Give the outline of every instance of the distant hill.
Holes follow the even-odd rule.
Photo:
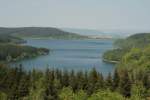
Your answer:
[[[108,38],[106,37],[111,38],[109,37],[114,38],[124,38],[134,33],[135,32],[131,33],[133,32],[120,31],[122,30],[118,31],[120,30],[117,31],[117,30],[112,31],[114,30],[103,30],[89,29],[84,29],[70,28],[60,28],[63,30],[69,32],[77,33],[83,35],[90,36],[94,37],[93,36],[95,37],[96,35],[99,39],[100,37],[104,38],[102,37]]]
[[[116,45],[117,45],[122,48],[131,48],[135,47],[138,48],[142,48],[146,46],[150,45],[150,33],[137,33],[139,34],[135,34],[130,36],[125,39],[121,39],[116,41]]]
[[[77,33],[83,35],[89,35],[87,36],[92,35],[105,35],[105,33],[97,30],[91,29],[83,29],[69,28],[60,28],[63,30],[69,32]]]
[[[28,27],[12,28],[5,28],[1,27],[0,30],[0,35],[4,34],[7,35],[15,36],[19,37],[23,37],[38,38],[48,38],[63,39],[73,39],[88,38],[85,36],[74,33],[68,32],[66,32],[62,30],[57,28],[45,27]]]

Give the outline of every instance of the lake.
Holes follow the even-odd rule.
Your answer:
[[[40,39],[27,39],[27,43],[24,45],[28,45],[38,47],[43,47],[48,48],[51,50],[49,54],[45,56],[40,56],[35,58],[22,60],[17,62],[13,62],[12,65],[16,65],[14,66],[21,64],[23,65],[24,69],[30,70],[34,68],[35,69],[44,70],[48,68],[53,68],[72,70],[72,69],[76,71],[80,70],[84,71],[87,70],[87,71],[92,69],[94,67],[100,72],[105,75],[106,75],[110,72],[113,72],[114,68],[114,65],[109,63],[103,62],[102,60],[102,56],[104,52],[108,50],[113,48],[113,40],[58,40]]]

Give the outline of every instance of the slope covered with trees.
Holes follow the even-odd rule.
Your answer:
[[[16,44],[25,43],[26,41],[20,38],[8,35],[0,34],[0,43],[15,43]]]
[[[73,33],[67,32],[64,31],[57,28],[45,27],[22,27],[20,28],[0,28],[0,34],[8,34],[13,36],[22,37],[37,38],[45,38],[60,39],[81,39],[88,38],[88,37]]]
[[[104,53],[103,57],[105,61],[112,62],[116,62],[120,61],[123,56],[133,48],[143,48],[148,46],[149,44],[150,46],[150,33],[141,33],[137,34],[130,36],[125,39],[119,39],[116,41],[115,41],[114,45],[118,48],[111,50],[110,50]]]
[[[129,81],[131,82],[130,85],[133,86],[138,84],[143,85],[145,86],[145,90],[148,91],[149,91],[150,87],[150,51],[150,34],[146,33],[142,33],[144,34],[136,34],[127,38],[127,39],[117,41],[118,49],[116,49],[106,52],[104,55],[105,58],[103,58],[108,60],[106,61],[113,61],[113,60],[117,61],[117,69],[121,76],[123,71],[124,72],[125,69],[127,73],[129,74],[124,76],[129,76],[129,79],[135,81]],[[149,95],[150,93],[147,95],[147,94],[143,92],[143,96],[144,96],[148,95],[146,96],[150,97]],[[137,98],[136,100],[142,100]],[[121,86],[125,86],[125,84]],[[145,99],[148,100],[150,99]],[[139,87],[141,87],[140,85]]]

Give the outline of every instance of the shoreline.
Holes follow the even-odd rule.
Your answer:
[[[103,38],[99,39],[89,38],[84,38],[80,39],[82,38],[74,39],[76,38],[70,39],[72,38],[68,39],[63,38],[65,39],[58,38],[60,39],[54,38],[49,38],[43,37],[45,38],[41,37],[40,38],[28,37],[23,37],[23,39],[28,40],[26,39],[37,40],[46,40],[44,39],[49,40],[113,40],[113,38]]]
[[[111,60],[103,59],[104,62],[116,64],[120,61],[115,61]]]

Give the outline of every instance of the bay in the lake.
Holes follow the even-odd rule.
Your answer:
[[[48,68],[54,68],[69,70],[73,70],[77,71],[80,70],[84,71],[87,70],[87,71],[92,69],[94,67],[100,72],[105,75],[106,75],[110,72],[113,72],[115,67],[114,65],[109,63],[103,62],[102,57],[103,53],[108,50],[113,48],[113,40],[58,40],[40,39],[27,39],[27,43],[24,45],[28,45],[38,47],[43,47],[48,48],[51,50],[49,54],[44,56],[40,56],[35,58],[30,59],[26,59],[16,62],[11,63],[11,65],[16,66],[17,66],[20,64],[22,64],[24,69],[28,70],[35,69],[44,70]]]

